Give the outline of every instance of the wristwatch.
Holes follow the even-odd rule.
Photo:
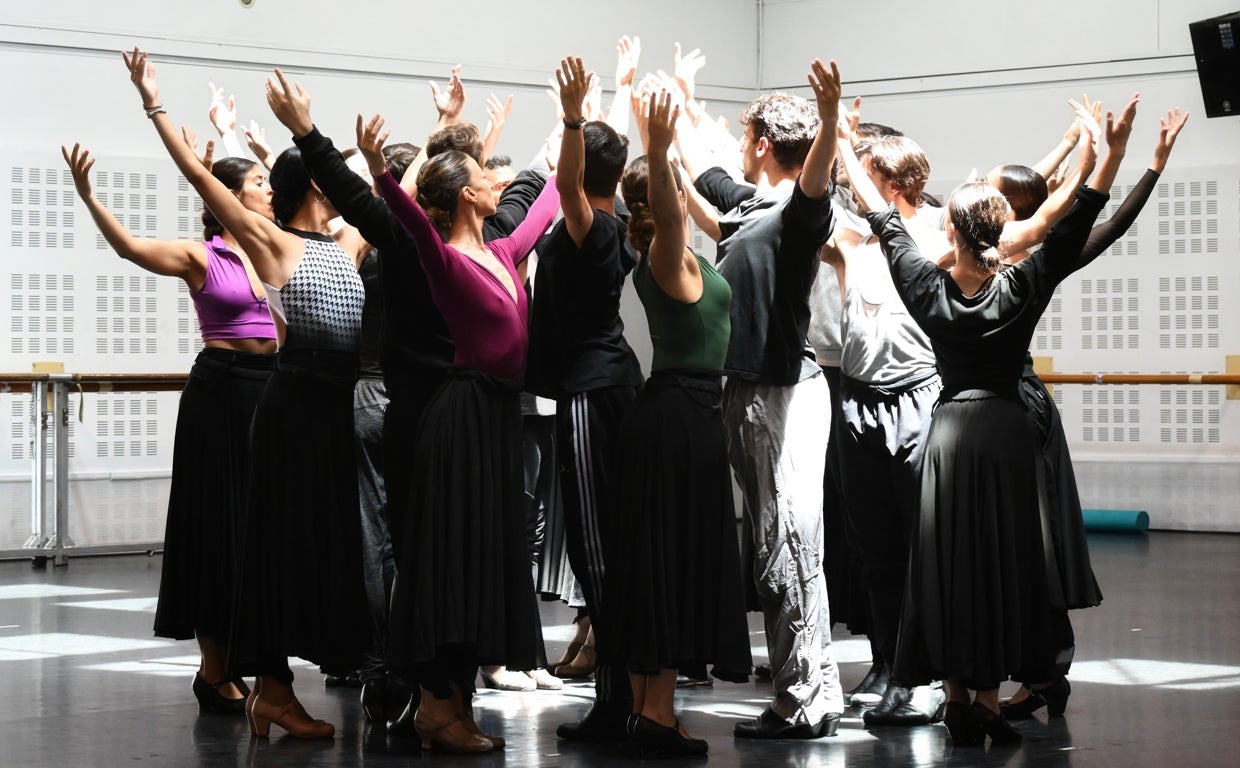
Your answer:
[[[571,121],[566,118],[563,120],[564,128],[571,130],[579,130],[588,121],[583,117],[582,117],[575,121]]]

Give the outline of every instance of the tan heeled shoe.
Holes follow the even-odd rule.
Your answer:
[[[470,722],[467,718],[457,715],[444,722],[435,722],[424,716],[420,708],[414,719],[415,731],[421,739],[423,750],[439,750],[460,753],[476,753],[492,751],[495,747],[492,742],[479,733],[474,733],[470,727]]]
[[[597,661],[596,649],[592,641],[588,641],[581,648],[575,658],[570,664],[556,667],[555,677],[566,679],[587,677],[594,672]]]
[[[503,750],[507,741],[501,736],[488,734],[483,731],[474,719],[471,710],[464,701],[464,695],[456,684],[452,682],[451,687],[453,694],[451,701],[454,716],[463,720],[469,732],[490,742],[494,750]]]
[[[246,700],[245,710],[253,736],[265,737],[269,735],[270,725],[274,722],[294,737],[308,739],[334,737],[334,725],[325,721],[311,718],[299,701],[294,697],[281,706],[262,700],[261,695],[262,686],[260,678]]]

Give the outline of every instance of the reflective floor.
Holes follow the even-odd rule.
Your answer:
[[[34,570],[28,562],[0,562],[0,766],[241,766],[396,766],[423,759],[439,765],[631,765],[637,759],[622,747],[576,746],[555,739],[555,724],[578,718],[593,696],[589,684],[572,684],[562,692],[480,693],[475,707],[484,728],[508,738],[508,750],[477,757],[423,755],[416,743],[393,740],[364,724],[354,689],[325,688],[315,668],[297,666],[297,692],[309,711],[338,725],[334,741],[304,742],[289,738],[251,739],[244,720],[200,715],[189,688],[197,662],[195,645],[151,638],[160,557],[74,558],[66,569]],[[734,742],[732,723],[758,714],[769,696],[769,687],[720,683],[680,693],[678,703],[689,731],[710,741],[710,764],[750,766],[1055,766],[1238,765],[1236,738],[1240,717],[1240,536],[1158,533],[1143,537],[1117,536],[1091,538],[1095,569],[1107,599],[1101,608],[1073,613],[1079,651],[1072,671],[1073,693],[1065,719],[1048,721],[1044,712],[1019,726],[1026,740],[1010,749],[952,749],[943,726],[866,731],[857,710],[848,710],[838,736],[811,742]],[[868,668],[868,644],[836,632],[836,647],[845,688],[853,686]],[[571,611],[556,603],[542,605],[549,655],[557,659],[571,634]],[[751,615],[756,658],[764,658],[760,623]]]

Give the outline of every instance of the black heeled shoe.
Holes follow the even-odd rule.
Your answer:
[[[361,689],[360,700],[365,720],[372,724],[386,727],[387,700],[388,698],[386,678],[378,678],[364,681]]]
[[[207,682],[200,674],[196,672],[192,686],[192,690],[199,704],[200,712],[213,714],[236,715],[245,715],[245,698],[231,699],[220,694],[219,688],[233,682],[231,678],[226,678],[217,683],[212,684]]]
[[[970,705],[956,702],[947,702],[943,722],[947,727],[953,746],[966,747],[981,746],[985,736],[975,731]]]
[[[1028,693],[1026,698],[1017,702],[1000,702],[1000,714],[1006,719],[1023,719],[1032,717],[1035,712],[1046,705],[1049,717],[1063,717],[1068,699],[1071,693],[1071,687],[1066,677],[1061,677],[1049,686],[1042,688],[1033,688],[1027,684],[1023,686]]]
[[[638,715],[633,724],[631,738],[638,748],[640,755],[643,759],[652,758],[694,757],[705,756],[708,750],[708,745],[704,740],[687,737],[680,732],[678,720],[674,727],[666,727],[644,716]]]
[[[971,712],[974,731],[979,734],[983,734],[991,739],[992,746],[999,746],[1016,744],[1022,741],[1022,735],[1001,716],[980,703],[974,702]]]

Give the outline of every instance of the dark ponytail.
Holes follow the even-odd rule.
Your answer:
[[[290,147],[280,154],[270,170],[269,182],[273,192],[272,207],[277,224],[284,225],[295,217],[305,200],[305,196],[311,188],[311,178],[302,160],[300,150],[296,147]]]
[[[998,247],[1004,226],[1008,219],[1010,208],[1002,193],[997,189],[984,182],[967,182],[957,187],[948,200],[948,214],[965,247],[985,269],[998,270],[1002,260]]]
[[[423,165],[418,174],[417,181],[418,193],[417,200],[442,238],[446,239],[456,214],[461,190],[471,182],[470,156],[458,150],[448,150],[434,156]]]

